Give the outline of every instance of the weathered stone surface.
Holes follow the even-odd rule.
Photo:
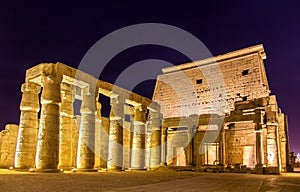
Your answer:
[[[0,167],[5,168],[7,168],[14,167],[14,163],[16,150],[16,147],[19,125],[9,124],[5,126],[5,130],[1,131],[0,134],[1,139],[0,156]]]
[[[155,168],[160,165],[161,161],[161,121],[159,113],[157,112],[150,111],[150,118],[148,124],[148,128],[151,133],[150,146],[150,163],[149,167],[151,168]]]
[[[110,170],[120,170],[122,169],[123,159],[123,127],[124,107],[124,102],[125,101],[120,98],[116,97],[115,98],[111,98],[111,106],[110,119],[109,140],[108,151],[107,168]]]
[[[288,154],[289,150],[287,118],[278,106],[276,97],[270,93],[263,62],[265,55],[262,45],[258,45],[219,56],[163,69],[163,74],[158,76],[153,98],[156,102],[109,83],[98,80],[90,75],[59,63],[55,64],[48,63],[40,64],[26,71],[26,81],[22,86],[22,100],[20,106],[21,113],[19,129],[13,132],[10,127],[0,133],[0,166],[21,169],[33,168],[37,171],[56,172],[60,169],[70,169],[76,167],[78,171],[96,171],[101,168],[110,170],[155,168],[162,163],[167,165],[184,166],[194,166],[201,170],[221,172],[225,171],[268,173],[277,173],[288,170],[289,164]],[[101,117],[100,95],[110,98],[111,109],[109,118]],[[74,116],[75,112],[73,105],[74,99],[81,100],[80,116]],[[39,87],[43,87],[39,103]],[[39,117],[40,103],[41,111]]]
[[[100,129],[100,138],[100,166],[102,169],[106,169],[107,167],[108,152],[109,136],[110,121],[109,118],[101,117],[101,121],[102,129]]]
[[[95,97],[93,93],[85,92],[83,96],[83,99],[80,110],[81,114],[80,128],[79,133],[78,147],[77,158],[77,169],[89,170],[93,170],[95,161],[95,109],[96,111]]]
[[[257,168],[258,173],[273,173],[287,170],[288,164],[288,142],[287,121],[277,104],[276,97],[270,93],[263,61],[265,56],[262,44],[212,58],[162,69],[163,74],[158,76],[153,100],[159,103],[164,117],[163,124],[162,143],[162,162],[172,165],[178,164],[178,159],[182,158],[183,153],[178,152],[179,149],[184,150],[185,155],[184,160],[188,165],[191,157],[191,164],[199,167],[204,166],[219,165],[231,167],[235,165],[239,168],[238,173],[242,168],[251,169]]]
[[[27,82],[22,85],[22,91],[23,93],[21,102],[20,107],[21,112],[19,128],[16,149],[14,168],[19,169],[26,169],[33,168],[35,165],[36,146],[37,142],[38,124],[38,113],[40,109],[39,103],[39,99],[38,95],[41,89],[39,85],[33,83]]]
[[[58,165],[59,155],[59,141],[60,119],[60,111],[59,106],[61,102],[61,97],[60,82],[56,82],[49,77],[43,77],[43,87],[41,99],[41,105],[42,103],[38,136],[36,156],[36,169],[41,171],[45,170],[56,170]]]
[[[162,112],[165,118],[171,117],[188,116],[192,114],[203,114],[216,113],[223,109],[225,113],[227,113],[234,109],[234,103],[237,101],[241,101],[245,98],[249,100],[268,96],[270,92],[268,86],[262,61],[265,57],[261,57],[261,53],[264,52],[262,45],[247,49],[249,49],[248,54],[246,49],[237,51],[229,54],[215,57],[215,63],[207,63],[204,61],[195,62],[193,66],[191,63],[181,65],[176,68],[167,68],[162,70],[166,72],[158,76],[157,83],[152,100],[159,102],[162,106]],[[243,75],[243,70],[248,70],[247,74]],[[177,70],[181,68],[181,72]],[[201,80],[201,84],[198,80]]]
[[[131,169],[145,169],[145,156],[146,150],[145,146],[146,142],[146,130],[145,126],[146,118],[146,110],[144,107],[140,106],[135,106],[134,109],[133,127],[132,138],[131,158]]]
[[[78,143],[79,132],[80,124],[80,116],[78,115],[76,116],[72,119],[72,125],[71,123],[72,129],[72,167],[75,168],[77,164],[77,159]]]
[[[74,98],[73,93],[73,87],[70,85],[63,83],[61,86],[61,96],[62,100],[60,108],[60,124],[59,145],[59,161],[58,168],[63,169],[71,169],[73,168],[72,163],[72,128],[73,110],[74,112],[73,105]]]

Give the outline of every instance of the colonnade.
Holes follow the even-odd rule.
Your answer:
[[[161,161],[160,150],[161,135],[160,126],[161,116],[159,111],[159,107],[151,107],[149,101],[145,102],[146,98],[135,95],[135,100],[129,100],[133,98],[125,97],[129,90],[123,96],[121,92],[114,93],[112,89],[102,93],[97,83],[93,84],[76,85],[76,81],[64,80],[63,76],[42,75],[38,77],[38,81],[27,79],[22,86],[22,98],[20,106],[21,114],[16,148],[14,169],[19,170],[25,170],[30,169],[37,172],[59,172],[63,169],[73,169],[77,171],[96,171],[103,168],[110,170],[120,170],[124,169],[123,161],[124,163],[123,147],[123,138],[124,106],[129,105],[133,110],[130,132],[130,154],[128,157],[129,169],[142,169],[153,168],[159,165]],[[109,96],[111,109],[109,117],[109,127],[107,133],[101,123],[102,119],[101,114],[101,103],[98,102],[99,95]],[[77,132],[74,128],[74,113],[73,104],[76,98],[82,100],[80,111],[80,124]],[[151,132],[150,159],[145,160],[146,148],[146,136],[147,132]],[[101,143],[102,134],[108,134],[107,149],[100,149],[103,145]],[[107,150],[107,156],[103,157],[100,153],[101,150]],[[146,168],[146,161],[151,163]],[[102,161],[107,162],[105,167]],[[75,89],[80,89],[79,94]],[[148,120],[146,115],[148,110]]]

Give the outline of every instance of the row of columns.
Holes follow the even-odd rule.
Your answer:
[[[39,103],[40,86],[31,82],[27,82],[22,85],[22,90],[23,94],[20,106],[21,112],[20,123],[17,142],[15,158],[15,169],[25,169],[36,168],[36,171],[51,172],[58,172],[62,169],[68,169],[75,166],[73,156],[77,154],[76,165],[77,171],[94,171],[95,166],[100,166],[100,161],[95,165],[95,151],[100,145],[99,141],[95,142],[95,124],[96,114],[100,107],[94,103],[96,102],[95,92],[87,87],[82,92],[82,102],[80,110],[81,118],[79,129],[78,145],[77,152],[74,152],[74,136],[72,128],[73,108],[74,97],[72,91],[72,85],[62,83],[58,83],[49,77],[44,77],[42,94]],[[118,170],[122,169],[123,157],[123,123],[125,99],[117,95],[113,95],[111,98],[110,127],[109,125],[107,168],[110,170]],[[140,105],[134,107],[133,131],[131,141],[131,150],[130,167],[134,169],[145,169],[145,128],[147,107]],[[151,118],[148,123],[148,127],[151,131],[150,167],[154,167],[159,165],[161,161],[160,146],[161,142],[160,119],[159,111],[150,111]],[[41,105],[40,119],[38,124],[38,113]]]

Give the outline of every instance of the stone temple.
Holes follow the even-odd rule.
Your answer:
[[[21,89],[23,95],[20,105],[21,112],[19,125],[7,125],[0,135],[0,167],[23,171],[46,172],[59,172],[63,170],[69,170],[80,171],[154,169],[160,166],[183,167],[206,171],[210,170],[261,173],[279,173],[288,171],[290,167],[287,117],[278,107],[276,96],[272,95],[269,87],[263,61],[266,57],[263,46],[258,45],[222,55],[202,60],[162,69],[163,74],[158,75],[152,100],[112,84],[97,79],[88,74],[60,63],[43,63],[31,68],[26,71],[26,78]],[[111,107],[109,117],[102,117],[101,112],[102,105],[98,99],[102,97],[109,98]],[[74,115],[74,100],[81,100],[80,115]]]

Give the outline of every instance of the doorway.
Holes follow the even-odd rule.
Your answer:
[[[175,150],[175,158],[174,162],[176,166],[186,166],[186,157],[184,147],[176,147]]]
[[[255,166],[255,162],[254,147],[253,145],[248,145],[250,146],[243,146],[243,165],[246,165],[247,167],[254,168]]]

